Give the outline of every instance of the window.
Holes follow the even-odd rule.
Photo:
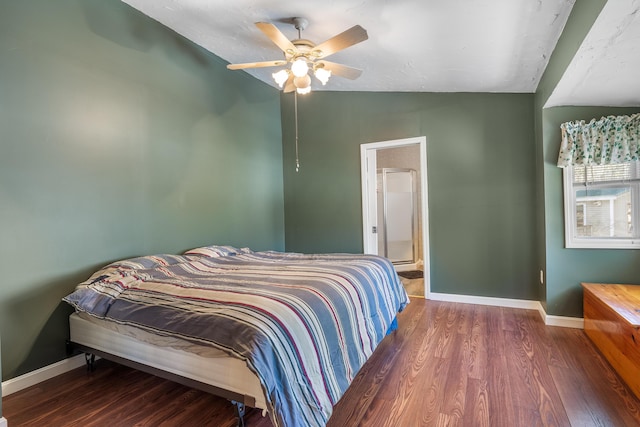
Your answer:
[[[564,168],[565,222],[565,243],[567,248],[640,248],[640,162],[636,161],[629,163],[587,166],[577,165]]]

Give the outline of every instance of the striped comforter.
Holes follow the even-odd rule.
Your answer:
[[[378,256],[341,254],[311,255],[274,252],[253,252],[249,250],[215,246],[193,250],[183,256],[157,255],[114,263],[97,272],[64,299],[78,310],[102,318],[225,350],[228,354],[244,359],[261,380],[271,418],[275,426],[325,426],[334,407],[360,369],[393,324],[396,315],[409,301],[390,261]]]

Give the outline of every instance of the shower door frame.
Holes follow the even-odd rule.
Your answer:
[[[430,272],[428,202],[427,161],[427,142],[425,136],[361,144],[360,148],[361,154],[362,213],[363,223],[363,252],[369,254],[378,254],[377,232],[373,230],[377,225],[377,214],[375,210],[377,206],[376,185],[377,163],[376,158],[377,150],[415,145],[419,145],[420,153],[420,192],[421,208],[419,214],[421,218],[422,248],[422,256],[424,264],[424,284],[425,298],[429,299],[430,291]]]

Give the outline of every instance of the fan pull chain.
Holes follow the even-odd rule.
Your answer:
[[[297,91],[294,91],[294,105],[295,127],[295,142],[296,164],[296,172],[298,172],[300,167],[299,157],[298,142],[298,108],[297,95]]]

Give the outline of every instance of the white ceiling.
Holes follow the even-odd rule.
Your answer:
[[[544,107],[550,107],[562,105],[640,106],[640,0],[609,0],[602,11]]]
[[[334,76],[325,87],[314,81],[312,90],[353,91],[469,92],[535,92],[548,61],[576,0],[300,0],[122,0],[130,5],[231,63],[238,63],[282,59],[282,52],[253,24],[259,21],[272,22],[290,39],[297,38],[297,30],[286,20],[298,16],[309,19],[309,25],[301,37],[319,43],[357,24],[368,30],[369,39],[329,57],[329,60],[365,70],[362,76],[354,81]],[[630,51],[640,51],[637,15],[627,16],[630,10],[638,10],[640,0],[609,0],[604,12],[587,39],[596,34],[591,42],[587,40],[567,71],[553,96],[557,105],[614,105],[618,102],[640,105],[640,91],[630,94],[628,89],[620,89],[623,101],[611,95],[620,79],[611,79],[607,64],[617,61]],[[275,87],[271,74],[279,68],[247,69],[251,75]],[[638,71],[627,76],[625,82],[632,81],[637,89],[640,61],[626,61],[629,71]],[[607,104],[599,103],[599,98],[608,95]],[[571,103],[579,95],[581,104]]]

